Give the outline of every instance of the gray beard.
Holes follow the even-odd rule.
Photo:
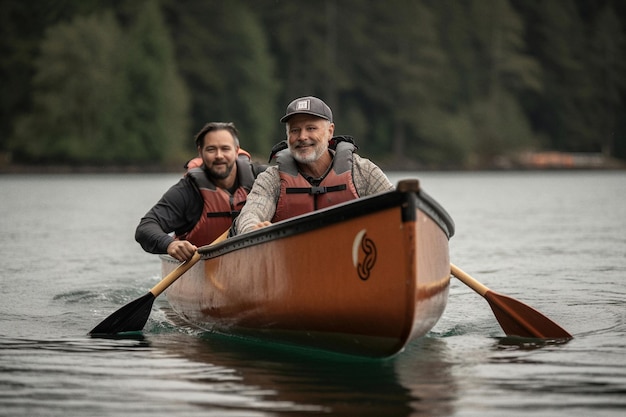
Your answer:
[[[313,153],[310,153],[305,156],[300,155],[295,148],[290,148],[293,157],[298,163],[305,164],[311,163],[317,161],[324,153],[326,149],[320,149],[320,147],[315,147]]]

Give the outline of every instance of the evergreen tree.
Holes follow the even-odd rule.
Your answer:
[[[367,6],[369,13],[354,27],[349,29],[353,43],[347,43],[346,49],[352,51],[353,61],[346,65],[350,79],[361,81],[350,86],[352,91],[358,91],[359,96],[365,98],[361,104],[369,122],[374,125],[375,136],[369,138],[379,143],[379,148],[391,153],[393,164],[412,160],[424,164],[429,164],[444,156],[428,151],[432,141],[432,130],[427,128],[428,120],[445,101],[446,94],[450,92],[446,86],[447,65],[446,58],[442,51],[432,11],[422,2],[408,2],[399,0],[383,3],[372,1]],[[362,59],[363,56],[373,55],[374,59]]]
[[[563,0],[559,2],[520,2],[517,6],[525,16],[529,44],[533,53],[542,64],[543,73],[542,78],[543,91],[528,95],[527,108],[536,130],[544,133],[549,142],[543,145],[548,149],[571,150],[580,150],[580,134],[585,118],[578,105],[579,98],[589,82],[584,63],[584,58],[587,42],[583,21],[580,16],[574,0]]]
[[[78,2],[73,0],[60,0],[53,2],[26,2],[19,0],[2,0],[0,11],[0,53],[3,57],[0,61],[0,78],[2,85],[2,93],[0,97],[0,141],[0,153],[9,149],[9,139],[12,135],[19,115],[32,112],[33,101],[31,95],[35,66],[34,59],[37,55],[39,44],[47,28],[54,24],[68,21],[77,14],[91,13],[96,9],[95,4],[98,0],[86,0]]]
[[[34,111],[18,120],[13,150],[18,159],[57,163],[64,163],[92,159],[100,153],[103,161],[109,161],[111,156],[107,154],[105,129],[112,105],[120,101],[123,88],[117,76],[120,66],[119,45],[123,43],[123,34],[111,13],[86,17],[78,16],[70,23],[62,23],[49,28],[41,45],[40,54],[35,63],[36,73],[33,82],[34,89],[33,93]]]
[[[164,1],[164,9],[177,49],[177,56],[182,73],[192,94],[192,106],[191,113],[195,131],[200,129],[208,121],[234,121],[240,132],[242,146],[250,152],[266,154],[279,138],[275,138],[278,115],[276,108],[278,86],[274,72],[274,62],[270,53],[265,32],[258,17],[245,1],[173,1]]]
[[[600,149],[605,156],[611,157],[615,156],[616,136],[621,134],[622,143],[626,142],[624,135],[624,130],[619,131],[619,124],[626,122],[626,60],[626,36],[625,29],[611,5],[606,5],[595,17],[592,22],[592,33],[588,63],[590,79],[595,80],[594,88],[585,107],[590,138],[591,149]]]
[[[128,44],[124,49],[124,77],[126,84],[126,99],[123,103],[127,109],[123,122],[125,137],[119,143],[120,147],[116,152],[118,156],[127,155],[128,161],[161,162],[179,163],[188,157],[188,153],[183,151],[195,148],[189,134],[188,117],[189,100],[185,84],[178,74],[178,70],[174,58],[174,48],[157,3],[146,0],[137,10],[128,30]]]
[[[177,77],[172,59],[172,51],[157,8],[150,2],[146,2],[130,30],[123,30],[111,12],[76,17],[70,22],[52,26],[46,33],[36,65],[33,98],[35,111],[19,119],[12,147],[17,159],[50,163],[84,163],[99,164],[122,163],[160,163],[177,154],[181,137],[185,134],[186,97],[183,85]]]
[[[519,102],[519,97],[528,91],[541,92],[541,69],[538,63],[526,50],[523,22],[507,0],[470,1],[454,7],[453,0],[436,3],[440,16],[447,16],[441,23],[441,30],[455,70],[458,100],[455,106],[452,119],[461,125],[472,126],[465,133],[467,145],[466,163],[489,167],[496,156],[520,149],[533,143],[534,135],[526,116]],[[453,143],[459,143],[460,138],[454,138]],[[460,133],[458,129],[453,129],[454,134]]]

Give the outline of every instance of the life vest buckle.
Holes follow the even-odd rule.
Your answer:
[[[327,192],[327,187],[323,186],[312,186],[310,192],[311,195],[316,195],[323,194]]]

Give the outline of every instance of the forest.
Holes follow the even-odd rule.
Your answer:
[[[3,84],[0,117],[0,166],[130,166],[140,169],[182,169],[185,162],[196,154],[193,137],[207,121],[233,121],[239,130],[241,145],[258,160],[266,160],[272,146],[286,137],[284,127],[279,120],[291,99],[309,94],[322,98],[333,110],[337,134],[353,135],[362,155],[389,169],[486,169],[518,167],[525,154],[547,152],[590,156],[620,163],[626,161],[626,3],[622,0],[143,0],[2,0],[0,11],[0,73]]]

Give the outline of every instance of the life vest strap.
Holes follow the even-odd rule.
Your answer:
[[[240,211],[229,211],[227,212],[207,212],[207,213],[206,217],[210,218],[225,217],[230,217],[234,218],[238,216],[240,213]]]
[[[325,187],[325,186],[299,187],[294,187],[286,188],[286,194],[306,194],[315,195],[324,194],[328,192],[332,192],[341,191],[345,190],[347,188],[346,184],[340,184],[340,185]]]

